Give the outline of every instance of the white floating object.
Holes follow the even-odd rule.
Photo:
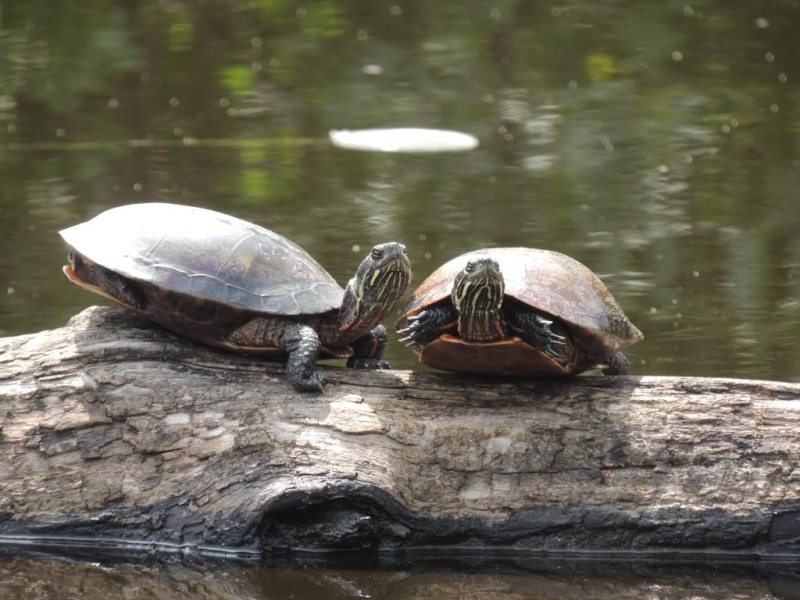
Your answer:
[[[332,130],[328,133],[332,142],[335,146],[348,149],[378,152],[431,153],[463,151],[474,149],[480,144],[476,136],[454,131],[419,128],[386,128],[384,129],[349,130]]]

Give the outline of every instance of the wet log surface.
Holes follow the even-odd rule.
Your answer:
[[[298,394],[284,381],[281,364],[221,353],[179,339],[118,309],[93,307],[81,313],[62,329],[0,340],[0,543],[31,535],[44,539],[79,538],[150,541],[198,549],[221,546],[260,549],[394,549],[435,546],[547,551],[588,550],[667,552],[732,552],[753,555],[800,554],[800,385],[775,382],[669,377],[583,377],[567,381],[508,381],[403,371],[369,372],[332,368],[325,372],[334,380],[324,396]]]

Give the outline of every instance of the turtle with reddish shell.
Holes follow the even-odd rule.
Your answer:
[[[476,250],[454,258],[432,273],[416,290],[397,321],[397,329],[404,343],[415,351],[424,364],[444,370],[469,373],[534,377],[574,375],[599,366],[609,375],[629,374],[629,364],[621,350],[643,339],[643,335],[629,320],[601,280],[583,264],[561,253],[545,250],[518,247]]]

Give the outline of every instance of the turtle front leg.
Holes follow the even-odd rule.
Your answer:
[[[563,365],[568,365],[572,362],[574,353],[573,347],[567,329],[557,321],[531,310],[527,311],[520,310],[507,315],[507,321],[512,331],[527,343],[540,350]]]
[[[322,392],[326,381],[317,373],[315,366],[321,347],[319,338],[314,328],[298,323],[284,323],[272,320],[257,318],[249,321],[233,331],[226,338],[230,344],[244,348],[263,348],[278,347],[288,355],[286,370],[288,381],[299,391]]]
[[[386,330],[383,325],[379,325],[365,335],[357,339],[352,345],[354,352],[347,362],[347,367],[359,369],[387,369],[391,368],[389,364],[382,359],[388,338]]]
[[[280,346],[288,356],[286,370],[287,378],[296,390],[306,392],[323,392],[327,380],[318,373],[315,366],[320,351],[321,345],[319,338],[315,330],[307,325],[295,324],[288,324],[279,340]]]
[[[418,314],[407,318],[411,324],[397,332],[403,337],[399,341],[418,352],[445,333],[457,333],[458,314],[452,306],[426,308]]]

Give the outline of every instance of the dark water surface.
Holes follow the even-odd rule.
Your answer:
[[[440,600],[454,597],[475,600],[517,599],[536,600],[674,600],[795,600],[800,598],[800,578],[789,565],[780,563],[762,564],[732,561],[711,563],[687,561],[666,562],[539,558],[513,558],[469,556],[383,560],[352,561],[331,565],[319,560],[289,564],[278,560],[263,566],[227,560],[206,561],[198,556],[157,560],[133,559],[70,560],[43,556],[8,556],[0,556],[0,597],[11,599],[37,598],[41,600],[121,598],[128,600],[171,599],[214,600],[355,599],[359,598]]]
[[[598,272],[647,339],[628,352],[634,371],[642,374],[707,375],[800,381],[800,122],[798,108],[800,4],[776,0],[609,0],[572,4],[525,1],[237,0],[62,0],[55,2],[1,0],[0,19],[0,336],[56,327],[99,298],[67,282],[60,272],[66,250],[56,232],[118,204],[156,200],[215,208],[266,225],[303,245],[343,284],[372,244],[395,239],[407,244],[417,283],[446,259],[477,247],[520,245],[549,248],[570,254]],[[322,572],[172,572],[173,567],[46,567],[20,559],[5,585],[20,597],[73,598],[71,582],[48,585],[46,576],[67,572],[99,591],[116,577],[168,589],[124,596],[179,598],[190,594],[160,580],[164,572],[200,587],[208,576],[246,586],[209,597],[533,597],[527,575],[481,579],[471,575],[360,573],[352,587],[349,574]],[[452,129],[477,136],[480,148],[462,153],[418,155],[357,152],[332,146],[329,130],[411,126]],[[764,584],[744,577],[703,584],[706,591],[643,591],[639,597],[779,598]],[[566,579],[540,597],[594,597],[591,580]],[[265,581],[303,575],[303,592],[271,593]],[[395,367],[416,368],[416,360],[393,338],[387,355]],[[634,579],[632,590],[650,586]]]
[[[739,0],[684,2],[606,0],[574,6],[534,2],[229,1],[31,3],[4,0],[0,33],[0,335],[12,335],[58,326],[97,298],[67,283],[59,272],[66,251],[56,231],[121,203],[160,200],[217,208],[271,227],[303,245],[343,283],[351,276],[366,247],[392,238],[407,243],[418,282],[446,259],[481,246],[526,245],[570,253],[600,274],[647,339],[630,352],[636,372],[800,380],[800,192],[798,94],[800,47],[795,40],[800,10],[794,3]],[[365,153],[335,148],[328,140],[329,130],[406,126],[448,128],[478,136],[481,146],[471,152],[431,155]],[[416,360],[393,340],[389,355],[397,367],[412,368]]]

